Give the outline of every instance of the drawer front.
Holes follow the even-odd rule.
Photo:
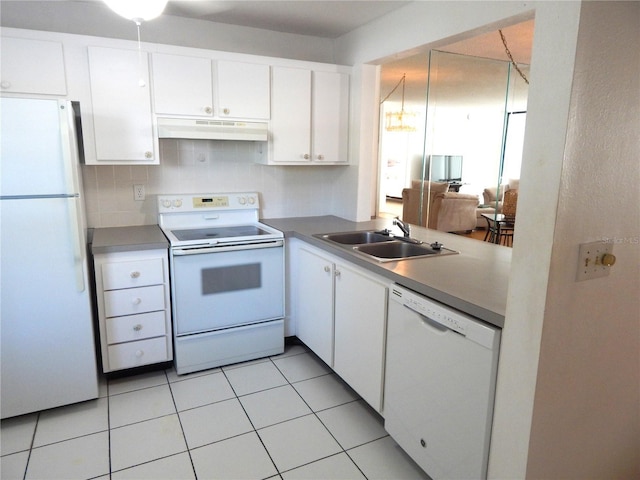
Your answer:
[[[107,263],[102,265],[102,270],[103,290],[109,290],[137,287],[160,284],[164,283],[164,272],[162,259],[158,258],[157,259],[141,260],[126,262],[119,262]]]
[[[109,368],[110,371],[136,367],[149,364],[164,362],[170,360],[167,355],[167,340],[165,336],[157,338],[108,346]]]
[[[104,300],[106,317],[112,317],[137,314],[161,310],[165,310],[164,291],[164,285],[155,285],[157,286],[144,287],[121,290],[104,291]]]
[[[106,319],[106,326],[107,342],[110,344],[139,340],[166,335],[165,320],[165,311],[156,311],[156,312],[109,318]]]

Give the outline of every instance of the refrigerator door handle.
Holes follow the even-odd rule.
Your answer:
[[[71,235],[73,243],[73,252],[74,266],[76,281],[76,289],[78,292],[82,292],[86,289],[85,280],[85,275],[84,266],[86,262],[85,260],[84,239],[83,225],[80,210],[78,207],[79,198],[69,198],[68,207],[71,230]]]
[[[58,104],[59,108],[59,117],[66,182],[68,192],[81,192],[78,169],[79,156],[77,144],[75,140],[76,136],[73,107],[70,102],[61,99]],[[78,292],[82,292],[86,289],[84,268],[85,262],[84,237],[84,220],[81,210],[77,205],[81,198],[74,198],[69,200],[69,217],[71,225],[71,234],[73,245],[74,268],[76,279],[76,288]],[[76,193],[75,197],[80,196]]]
[[[78,176],[78,165],[79,159],[78,146],[75,140],[77,134],[75,130],[74,112],[71,103],[65,100],[59,100],[58,104],[59,108],[59,114],[60,130],[62,142],[62,153],[64,161],[66,193],[80,193],[80,184]]]

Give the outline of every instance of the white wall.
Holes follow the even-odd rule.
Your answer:
[[[577,43],[566,148],[564,157],[542,335],[527,473],[528,478],[601,479],[640,479],[640,125],[640,50],[629,45],[640,46],[640,2],[588,2],[582,5]],[[617,261],[609,277],[575,283],[578,243],[604,240],[612,242]]]

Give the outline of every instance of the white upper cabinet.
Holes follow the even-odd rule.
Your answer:
[[[147,53],[134,50],[126,50],[98,47],[88,47],[88,52],[96,155],[94,160],[88,160],[92,157],[87,155],[87,163],[102,164],[159,164],[157,141],[154,137],[153,119],[151,111],[151,104]]]
[[[257,119],[268,120],[270,116],[270,65],[253,64],[233,61],[218,60],[216,64],[217,68],[217,95],[219,108],[215,115],[219,117]]]
[[[154,53],[152,59],[155,114],[162,115],[178,115],[241,119],[255,119],[268,120],[270,115],[270,66],[264,65],[222,60],[214,61],[208,58]]]
[[[348,155],[348,131],[349,79],[346,74],[327,72],[313,72],[312,115],[312,160],[315,162],[346,163]]]
[[[295,163],[309,163],[311,158],[311,146],[310,142],[311,134],[311,70],[285,67],[273,67],[271,135],[272,135],[270,163],[278,164]]]
[[[349,82],[348,75],[342,73],[315,71],[304,69],[284,67],[273,67],[272,78],[272,104],[271,121],[272,143],[268,163],[277,165],[346,164],[348,160],[348,108]]]
[[[152,57],[153,80],[155,113],[160,114],[170,114],[190,116],[213,116],[213,110],[212,67],[210,59],[204,58],[154,53]]]
[[[1,68],[0,91],[10,93],[25,93],[59,95],[64,97],[67,93],[63,48],[63,44],[59,42],[7,37],[3,37],[1,43]]]

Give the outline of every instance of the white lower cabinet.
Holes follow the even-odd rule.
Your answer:
[[[383,278],[316,248],[301,243],[298,252],[298,272],[295,314],[297,325],[297,336],[376,410],[381,413],[384,376],[384,362],[388,282]]]
[[[305,248],[299,248],[299,284],[297,322],[297,337],[301,340],[328,365],[333,367],[333,350],[334,336],[333,313],[334,271],[335,265],[331,259],[320,255],[316,251]]]
[[[103,372],[108,372],[173,360],[171,325],[167,251],[163,249],[95,254],[94,259],[100,340]]]
[[[334,312],[334,362],[333,369],[378,412],[382,411],[385,353],[386,321],[388,286],[373,275],[357,267],[342,263],[336,265],[335,283]]]

